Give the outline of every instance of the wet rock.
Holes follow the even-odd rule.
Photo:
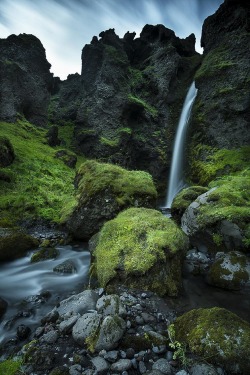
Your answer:
[[[195,364],[197,365],[194,365],[190,368],[189,373],[191,375],[218,375],[218,373],[216,370],[216,368],[211,365],[207,364]]]
[[[59,325],[59,329],[62,334],[69,334],[71,332],[73,327],[77,321],[80,317],[80,313],[62,321]]]
[[[116,314],[120,316],[125,316],[126,314],[126,310],[122,304],[118,295],[105,295],[107,296],[102,296],[97,302],[96,306],[96,310],[104,316],[110,315],[114,315]]]
[[[95,369],[97,375],[98,374],[103,375],[107,373],[109,369],[109,365],[105,359],[99,356],[98,357],[94,357],[92,360],[92,363]]]
[[[118,351],[114,351],[116,350],[112,351],[108,351],[104,356],[105,359],[109,362],[113,363],[117,360],[118,356]]]
[[[247,257],[243,254],[239,252],[234,252],[232,251],[227,254],[223,253],[217,253],[216,259],[210,268],[207,277],[207,282],[212,285],[226,289],[231,290],[239,290],[243,288],[249,280],[250,276],[250,263]]]
[[[106,316],[103,321],[100,327],[100,329],[95,346],[96,351],[103,349],[108,350],[114,349],[117,345],[119,341],[122,337],[124,333],[126,328],[126,324],[124,320],[117,315],[113,315],[115,316]]]
[[[101,316],[100,316],[96,313],[87,313],[80,317],[74,326],[72,332],[73,339],[81,346],[84,346],[86,343],[86,339],[90,340],[91,337],[93,337],[93,342],[101,321]],[[97,347],[95,346],[93,347],[94,343],[89,342],[89,346],[92,350]],[[104,348],[100,348],[100,350],[102,349]]]
[[[69,371],[69,375],[81,375],[81,373],[82,369],[80,365],[76,364],[71,366],[70,365]]]
[[[59,316],[59,312],[56,310],[54,309],[50,312],[41,320],[42,324],[49,323],[54,323],[58,320]]]
[[[56,308],[56,311],[61,315],[68,313],[76,313],[83,314],[88,311],[90,310],[94,310],[96,306],[96,303],[98,299],[98,294],[91,290],[86,290],[81,293],[72,296],[62,301],[61,300],[60,306]]]
[[[48,344],[53,344],[57,341],[58,337],[59,336],[57,331],[52,330],[48,332],[43,335],[41,339],[43,339],[41,340]]]
[[[46,248],[42,248],[37,251],[33,254],[32,255],[31,259],[31,263],[33,263],[49,259],[55,259],[57,258],[59,254],[59,250],[55,248],[47,247]]]
[[[18,339],[22,341],[23,340],[27,339],[30,335],[31,333],[31,329],[27,326],[22,324],[17,327],[17,335]]]
[[[77,272],[75,264],[71,261],[69,260],[65,260],[65,261],[59,264],[53,268],[53,272],[64,274],[72,274]]]
[[[171,366],[167,360],[163,358],[161,358],[154,363],[152,367],[153,370],[158,370],[162,373],[166,375],[172,375],[172,370]]]
[[[130,360],[128,359],[120,359],[120,360],[116,362],[111,365],[111,371],[112,371],[116,372],[115,371],[119,372],[119,373],[130,369],[132,365]]]
[[[8,304],[5,300],[0,297],[0,320],[5,313],[7,309],[8,305]]]

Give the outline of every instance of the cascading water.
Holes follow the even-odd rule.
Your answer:
[[[178,125],[177,131],[174,144],[174,150],[171,165],[169,183],[167,195],[166,208],[170,208],[173,200],[176,194],[185,186],[183,174],[184,164],[183,156],[184,152],[184,144],[186,136],[186,131],[190,116],[193,103],[197,94],[197,90],[195,87],[195,83],[193,82],[188,91],[183,107]]]

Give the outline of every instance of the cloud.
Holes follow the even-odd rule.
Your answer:
[[[117,34],[122,37],[127,31],[136,32],[138,37],[145,24],[162,24],[174,30],[177,36],[185,37],[194,32],[199,40],[203,20],[217,9],[222,0],[120,0],[4,0],[0,1],[0,34],[3,39],[12,34],[26,33],[35,35],[40,39],[46,50],[47,59],[52,65],[51,71],[63,79],[69,74],[81,71],[81,50],[85,44],[90,42],[94,35],[98,36],[101,31],[111,28],[115,28]]]

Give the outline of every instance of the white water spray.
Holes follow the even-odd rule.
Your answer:
[[[176,195],[185,185],[183,174],[184,166],[183,153],[184,155],[184,144],[186,136],[186,131],[190,116],[193,103],[197,94],[197,90],[195,87],[195,83],[193,82],[188,91],[183,107],[177,129],[174,145],[174,150],[171,164],[170,175],[168,190],[167,195],[166,208],[170,208],[173,200]]]

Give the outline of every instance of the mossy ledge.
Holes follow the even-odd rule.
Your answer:
[[[94,253],[97,276],[100,286],[105,287],[113,288],[121,283],[133,288],[139,288],[153,291],[161,295],[166,295],[176,296],[181,288],[181,267],[183,256],[188,245],[188,239],[171,219],[165,217],[159,212],[155,210],[143,208],[131,208],[122,212],[114,219],[106,223],[100,231]]]

